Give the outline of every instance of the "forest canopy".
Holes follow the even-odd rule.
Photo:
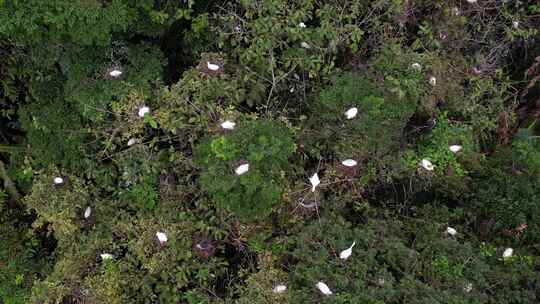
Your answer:
[[[0,303],[111,303],[265,304],[274,303],[419,303],[540,304],[540,5],[537,1],[465,0],[139,0],[0,0]]]

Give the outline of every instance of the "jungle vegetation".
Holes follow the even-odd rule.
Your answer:
[[[134,0],[0,0],[0,304],[105,303],[272,304],[276,303],[463,304],[540,304],[540,2],[533,0]]]

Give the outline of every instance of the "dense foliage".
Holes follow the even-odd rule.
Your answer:
[[[0,0],[0,303],[251,303],[422,303],[532,304],[540,302],[540,7],[537,1],[445,0],[314,1],[310,0],[150,0],[134,1]]]

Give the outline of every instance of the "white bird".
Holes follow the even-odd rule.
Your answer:
[[[104,253],[100,255],[101,259],[104,260],[108,260],[113,259],[114,256],[112,254],[106,253]]]
[[[429,84],[433,86],[435,86],[437,83],[437,79],[433,76],[432,75],[429,79]]]
[[[123,72],[117,69],[115,69],[111,71],[110,70],[109,75],[112,77],[116,78],[120,76]]]
[[[287,290],[287,286],[283,285],[278,285],[274,287],[273,292],[279,294],[283,293]]]
[[[143,117],[150,112],[150,108],[146,106],[141,107],[138,111],[138,116],[142,118]]]
[[[224,122],[220,124],[221,128],[228,130],[233,130],[235,127],[236,123],[228,120],[224,121]]]
[[[420,166],[424,168],[425,170],[432,171],[434,170],[434,166],[430,161],[426,159],[422,159],[420,163]]]
[[[320,184],[320,180],[317,173],[314,174],[314,175],[309,178],[309,180],[312,186],[312,192],[315,192],[316,187]]]
[[[301,42],[301,47],[307,49],[311,49],[311,46],[306,42]]]
[[[450,145],[449,148],[450,151],[454,153],[455,153],[459,152],[462,148],[462,146],[458,145]]]
[[[130,146],[131,146],[137,143],[137,139],[133,138],[132,138],[128,140],[127,145]]]
[[[158,240],[160,243],[161,244],[165,244],[163,243],[167,242],[168,238],[166,234],[162,232],[156,232],[156,236]]]
[[[451,227],[447,227],[446,233],[449,235],[454,236],[457,234],[457,230],[455,228]]]
[[[502,256],[504,259],[509,258],[513,255],[513,249],[511,248],[506,248],[504,251]]]
[[[348,109],[345,113],[346,118],[349,119],[353,119],[358,113],[358,109],[355,107],[351,107],[353,108]]]
[[[473,4],[477,2],[477,0],[467,0],[468,3]]]
[[[325,295],[332,295],[333,293],[328,286],[328,285],[323,282],[318,282],[316,285],[317,288]]]
[[[247,172],[248,172],[249,168],[249,164],[247,163],[245,164],[243,164],[239,166],[235,169],[235,173],[238,175],[241,175]]]
[[[346,166],[347,167],[353,167],[357,165],[357,162],[355,160],[351,159],[347,159],[343,161],[342,160],[342,165]]]
[[[298,26],[301,28],[306,28],[306,27],[305,23],[301,22],[300,22]]]
[[[518,29],[519,27],[519,22],[517,21],[513,21],[512,24],[514,29]]]
[[[458,16],[460,15],[460,11],[458,7],[454,7],[452,10],[452,12],[454,16]]]
[[[62,177],[55,177],[53,180],[54,184],[59,185],[59,184],[63,184],[64,180]]]
[[[207,68],[212,71],[216,71],[220,69],[220,66],[219,65],[213,64],[209,62],[207,62]]]
[[[472,283],[468,283],[463,287],[463,291],[467,293],[470,293],[472,291],[473,287]]]
[[[411,65],[411,66],[414,70],[419,71],[421,71],[422,68],[420,64],[416,62]]]
[[[340,252],[340,259],[345,260],[349,258],[351,256],[353,247],[355,246],[355,242],[353,242],[351,246],[348,248]]]
[[[90,217],[91,215],[91,213],[92,211],[90,206],[89,206],[85,209],[84,213],[84,217],[85,219]]]

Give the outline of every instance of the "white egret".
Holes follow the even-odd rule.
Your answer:
[[[348,119],[352,119],[357,116],[358,112],[358,109],[355,107],[351,107],[353,108],[349,108],[345,113],[346,118]]]
[[[283,293],[287,290],[287,286],[283,285],[278,285],[274,287],[273,292],[279,294]]]
[[[92,212],[92,210],[90,206],[89,206],[85,209],[84,214],[84,218],[86,219],[90,217]]]
[[[216,71],[220,69],[220,66],[219,65],[208,62],[207,63],[207,68],[212,71]]]
[[[323,282],[318,282],[316,285],[317,288],[325,295],[332,295],[333,293],[328,286],[328,285]]]
[[[420,166],[424,168],[425,170],[432,171],[434,170],[434,166],[430,161],[426,159],[422,159],[420,163]]]
[[[309,180],[312,186],[312,192],[315,192],[316,188],[320,183],[320,180],[317,173],[314,174],[314,175],[309,178]]]
[[[131,146],[137,143],[137,139],[133,138],[132,138],[128,140],[127,145],[130,146]]]
[[[224,121],[224,122],[220,124],[221,128],[228,130],[233,130],[235,127],[236,123],[228,120]]]
[[[168,239],[167,235],[163,232],[156,232],[156,236],[158,240],[161,243],[159,244],[164,244]]]
[[[462,148],[462,146],[458,145],[450,145],[449,148],[450,151],[454,153],[455,153],[459,152]]]
[[[342,165],[346,166],[347,167],[353,167],[357,165],[357,162],[355,160],[351,159],[347,159],[343,161],[342,160]]]
[[[247,172],[248,172],[249,168],[249,164],[247,163],[240,165],[235,169],[235,173],[238,175],[241,175]]]
[[[341,251],[340,255],[340,259],[345,260],[349,258],[352,254],[352,250],[355,245],[355,242],[353,242],[351,246],[348,248],[342,251]]]
[[[513,253],[513,249],[511,248],[506,248],[503,253],[502,256],[504,259],[512,257]]]
[[[104,260],[108,260],[113,259],[114,256],[112,254],[106,253],[104,253],[100,255],[101,259]]]
[[[147,114],[150,113],[150,108],[148,106],[144,106],[140,108],[139,108],[138,112],[138,116],[142,118],[143,117]]]

